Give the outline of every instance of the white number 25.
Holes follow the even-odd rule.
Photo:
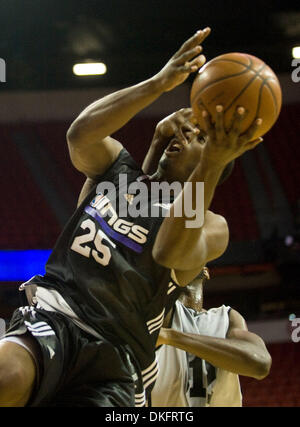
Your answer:
[[[85,219],[81,224],[81,228],[85,230],[87,229],[89,233],[82,235],[75,238],[72,244],[71,249],[80,254],[88,258],[91,256],[95,259],[96,262],[104,266],[107,266],[109,262],[111,257],[111,253],[109,247],[103,244],[102,241],[105,240],[114,248],[117,246],[105,235],[105,233],[101,230],[96,231],[96,227],[93,221],[89,219]],[[87,243],[93,242],[96,249],[92,249]]]

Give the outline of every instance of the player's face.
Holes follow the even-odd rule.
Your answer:
[[[173,181],[186,182],[189,177],[201,159],[201,155],[205,141],[205,137],[203,131],[198,135],[190,131],[184,131],[185,141],[174,136],[170,141],[159,162],[159,168],[168,181]]]

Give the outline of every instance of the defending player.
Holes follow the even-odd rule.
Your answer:
[[[181,296],[169,312],[166,317],[157,342],[158,347],[157,352],[160,373],[151,394],[151,407],[197,407],[214,406],[233,407],[242,406],[242,397],[239,380],[239,375],[262,379],[268,375],[271,364],[271,357],[262,339],[255,334],[248,331],[245,320],[238,312],[225,305],[207,311],[203,309],[203,284],[209,276],[206,268],[202,275],[181,291]]]

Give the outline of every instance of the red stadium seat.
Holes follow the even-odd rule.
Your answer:
[[[252,378],[240,377],[242,388],[244,406],[254,407],[253,406],[293,407],[300,406],[300,381],[299,383],[300,372],[298,367],[300,358],[300,346],[296,343],[285,343],[281,344],[274,344],[267,346],[272,357],[272,366],[269,376],[262,380],[258,381]]]

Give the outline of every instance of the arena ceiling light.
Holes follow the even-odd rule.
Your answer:
[[[293,58],[300,58],[300,46],[297,46],[293,48],[292,51]]]
[[[101,62],[92,62],[88,63],[78,63],[73,66],[73,73],[78,76],[84,76],[101,75],[105,74],[107,72],[107,68],[105,64]]]

